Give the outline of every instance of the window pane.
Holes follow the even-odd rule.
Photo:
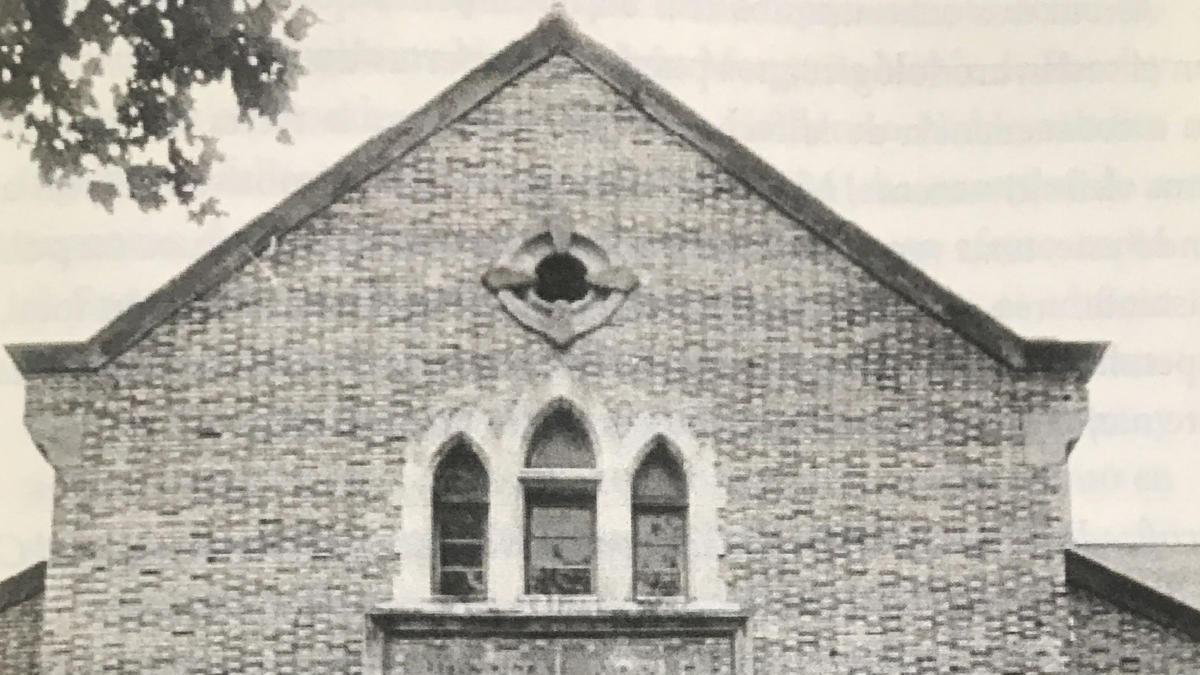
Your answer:
[[[484,536],[487,510],[486,505],[464,504],[437,504],[440,535],[442,539],[473,539],[482,540]]]
[[[443,567],[468,567],[481,568],[483,564],[483,544],[444,543],[441,548],[440,555],[440,562]]]
[[[592,529],[592,508],[588,506],[565,505],[561,506],[547,506],[535,505],[530,507],[529,531],[532,537],[563,537],[590,538]]]
[[[683,568],[683,548],[678,546],[640,546],[637,551],[637,569],[676,570]]]
[[[564,495],[533,491],[527,493],[527,588],[529,593],[544,594],[583,594],[592,592],[592,570],[595,556],[594,511],[594,495],[569,497],[579,502],[563,503]],[[543,503],[554,499],[556,503]]]
[[[583,539],[533,539],[530,543],[530,564],[536,567],[591,567],[593,553],[591,541]]]
[[[634,503],[663,504],[673,504],[682,505],[686,503],[686,487],[682,472],[663,441],[659,441],[646,457],[634,477],[633,490]]]
[[[483,569],[484,565],[484,542],[487,524],[488,481],[486,472],[479,458],[465,441],[459,439],[443,456],[434,472],[433,491],[433,519],[438,568],[434,575],[438,594],[465,597],[482,597],[486,592]]]
[[[487,501],[488,495],[487,476],[481,462],[465,443],[458,443],[448,451],[439,464],[434,477],[434,493],[436,501],[463,501],[482,502]]]
[[[639,513],[635,519],[636,543],[653,545],[674,544],[682,544],[686,538],[686,528],[683,514],[676,512],[664,512],[662,513]]]
[[[552,411],[545,417],[532,434],[528,459],[528,467],[556,467],[579,468],[594,467],[594,460],[590,440],[580,421],[568,410],[559,408]]]
[[[447,570],[440,573],[440,593],[445,595],[464,596],[479,596],[485,594],[485,588],[482,570]]]
[[[638,597],[651,597],[674,596],[682,595],[681,574],[677,571],[671,571],[639,569],[635,571],[635,592]]]
[[[591,592],[591,569],[572,568],[566,569],[547,567],[531,568],[529,579],[529,592],[537,594],[586,594]]]
[[[656,597],[682,595],[685,581],[686,561],[686,513],[683,509],[664,510],[658,506],[655,510],[635,512],[634,590],[637,597]]]

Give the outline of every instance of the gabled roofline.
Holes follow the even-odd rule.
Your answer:
[[[1066,342],[1023,338],[980,309],[947,290],[872,236],[838,215],[733,138],[721,132],[611,51],[581,33],[556,9],[530,33],[500,51],[405,119],[369,140],[275,206],[227,238],[141,302],[134,304],[85,342],[6,345],[10,355],[23,375],[97,370],[126,351],[190,301],[221,283],[267,247],[271,239],[289,232],[529,70],[557,53],[574,58],[664,127],[676,133],[754,191],[863,268],[868,273],[1003,364],[1016,371],[1061,373],[1087,382],[1108,345],[1100,342]]]
[[[41,594],[44,590],[46,562],[40,561],[6,579],[0,580],[0,613]]]
[[[1161,625],[1178,631],[1200,642],[1200,608],[1189,605],[1129,576],[1115,570],[1081,551],[1067,549],[1065,553],[1066,579],[1068,585],[1088,591],[1122,609],[1144,617]]]

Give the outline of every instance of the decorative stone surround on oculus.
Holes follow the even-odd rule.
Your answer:
[[[495,293],[503,306],[522,325],[544,336],[561,349],[584,334],[604,324],[638,285],[638,277],[627,268],[613,264],[607,251],[591,239],[573,231],[568,224],[556,223],[516,243],[483,277],[484,284]],[[564,279],[545,279],[547,264],[560,261],[567,266],[576,266],[579,274],[577,295],[567,289],[558,289],[564,297],[543,297],[545,286],[564,286]]]

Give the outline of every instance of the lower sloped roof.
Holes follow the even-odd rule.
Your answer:
[[[694,146],[799,224],[814,233],[881,282],[1000,362],[1017,371],[1060,372],[1087,381],[1102,358],[1107,343],[1025,339],[976,306],[949,291],[865,231],[841,217],[737,141],[720,131],[612,52],[584,35],[556,9],[543,19],[535,30],[503,49],[397,125],[372,138],[303,187],[226,239],[142,302],[132,306],[89,339],[81,342],[7,345],[8,351],[23,374],[95,370],[122,354],[186,304],[225,280],[267,247],[271,241],[298,226],[520,76],[556,54],[567,55],[597,75],[641,111]]]
[[[1117,606],[1179,631],[1200,641],[1200,545],[1106,544],[1075,545],[1066,552],[1066,577],[1069,585],[1089,591]]]
[[[41,594],[44,590],[46,562],[42,560],[6,579],[0,580],[0,612],[24,602]]]

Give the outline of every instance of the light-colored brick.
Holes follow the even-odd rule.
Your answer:
[[[620,434],[644,413],[678,416],[713,454],[724,502],[718,513],[725,595],[752,614],[748,629],[757,673],[1067,673],[1069,609],[1062,556],[1069,539],[1064,461],[1029,460],[1021,420],[1030,413],[1086,403],[1084,386],[1065,375],[1020,373],[996,360],[888,288],[564,55],[529,72],[280,240],[275,251],[190,304],[97,373],[31,375],[27,415],[80,419],[83,446],[73,464],[59,468],[42,652],[44,673],[359,673],[369,609],[389,599],[400,564],[394,548],[401,515],[396,493],[407,451],[438,420],[470,406],[499,424],[524,391],[564,368],[601,398]],[[602,242],[643,280],[608,324],[561,351],[510,318],[479,280],[505,245],[557,219]]]

